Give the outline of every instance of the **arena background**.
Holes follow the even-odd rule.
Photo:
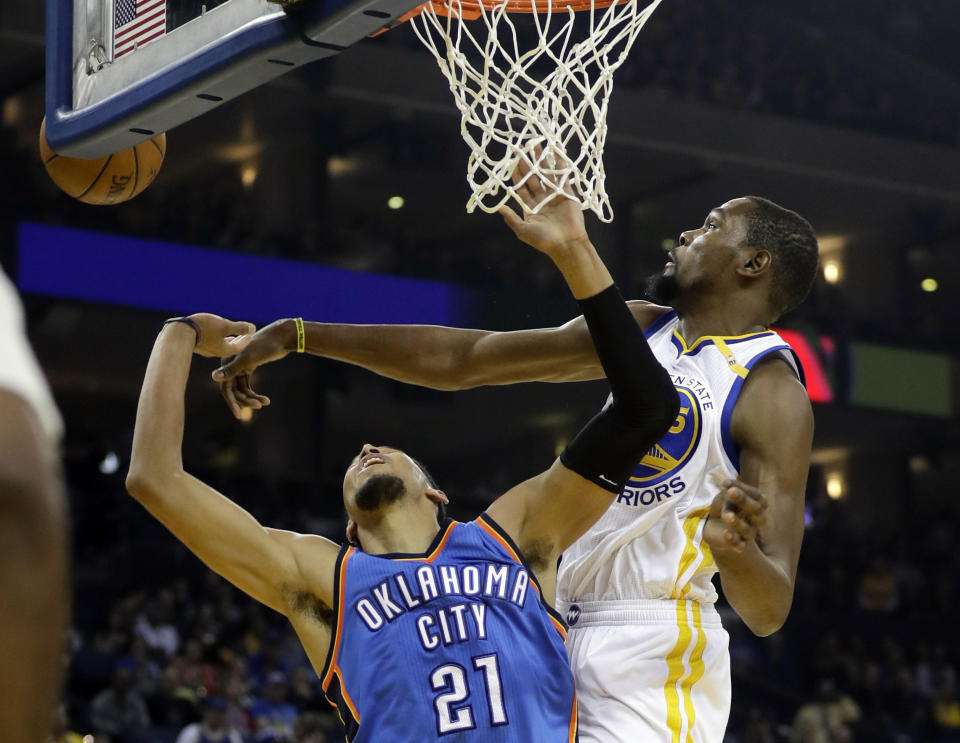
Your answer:
[[[464,147],[446,84],[409,29],[401,28],[277,81],[169,133],[167,159],[155,184],[130,204],[109,208],[86,207],[59,193],[44,173],[35,145],[43,108],[43,3],[5,0],[0,8],[0,174],[0,260],[25,290],[30,335],[67,422],[65,462],[73,518],[74,612],[65,700],[66,726],[101,743],[162,743],[205,713],[204,698],[224,698],[227,716],[248,741],[339,741],[341,735],[285,622],[214,577],[124,493],[137,392],[151,345],[163,318],[189,311],[218,311],[260,323],[294,313],[318,320],[394,321],[409,318],[501,329],[555,325],[577,310],[548,260],[516,241],[498,217],[465,214]],[[955,40],[960,10],[952,0],[858,0],[707,3],[667,0],[644,30],[627,64],[616,76],[605,164],[617,219],[609,226],[588,218],[590,232],[627,296],[641,297],[644,277],[663,266],[663,250],[719,203],[747,192],[767,196],[809,217],[820,235],[824,270],[805,306],[782,320],[817,376],[816,437],[807,494],[808,525],[792,614],[783,631],[758,640],[726,609],[735,681],[729,741],[960,741],[955,600],[960,584],[956,482],[960,481],[960,56]],[[540,470],[604,398],[604,384],[536,385],[446,393],[403,386],[333,362],[291,357],[258,373],[258,384],[274,403],[246,425],[230,417],[208,375],[213,363],[197,360],[189,389],[185,464],[271,525],[341,536],[340,474],[364,441],[398,444],[426,463],[452,499],[452,515],[469,518],[509,485]],[[122,733],[102,691],[127,686]]]

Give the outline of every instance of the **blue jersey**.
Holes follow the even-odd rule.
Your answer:
[[[428,550],[420,555],[370,555],[346,546],[337,560],[333,639],[321,678],[326,696],[338,709],[346,727],[348,740],[357,743],[419,743],[441,739],[446,743],[570,743],[576,739],[576,695],[563,641],[566,630],[562,620],[543,600],[535,578],[508,535],[486,513],[472,523],[446,521]]]

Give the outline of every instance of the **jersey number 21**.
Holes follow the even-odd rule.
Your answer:
[[[439,735],[466,730],[470,730],[476,728],[473,707],[470,703],[464,703],[470,695],[470,689],[467,672],[462,666],[456,663],[449,663],[440,666],[432,671],[429,678],[433,692],[441,692],[434,700],[434,706],[437,718],[437,730]],[[484,685],[491,726],[502,726],[508,723],[504,702],[502,685],[497,653],[472,657],[473,668],[481,677]]]

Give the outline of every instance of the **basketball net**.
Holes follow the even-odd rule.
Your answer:
[[[644,24],[662,0],[655,0],[641,10],[638,0],[630,0],[600,8],[603,0],[587,0],[580,19],[587,27],[587,38],[574,42],[576,11],[564,0],[536,0],[540,12],[529,12],[531,0],[492,0],[492,8],[456,0],[428,3],[411,21],[418,37],[436,58],[461,113],[461,134],[471,150],[466,175],[472,191],[466,207],[470,214],[477,208],[492,214],[512,199],[526,213],[536,213],[555,197],[572,197],[607,223],[614,217],[604,186],[605,178],[602,157],[607,132],[606,119],[614,72],[619,68]],[[537,40],[531,49],[522,50],[510,11],[525,4]],[[546,196],[530,210],[517,193],[529,178],[540,178]],[[511,178],[520,159],[530,168],[518,184]]]

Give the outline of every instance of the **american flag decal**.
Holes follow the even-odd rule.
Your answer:
[[[166,0],[115,0],[114,25],[114,60],[133,50],[137,46],[164,35],[166,30]]]

